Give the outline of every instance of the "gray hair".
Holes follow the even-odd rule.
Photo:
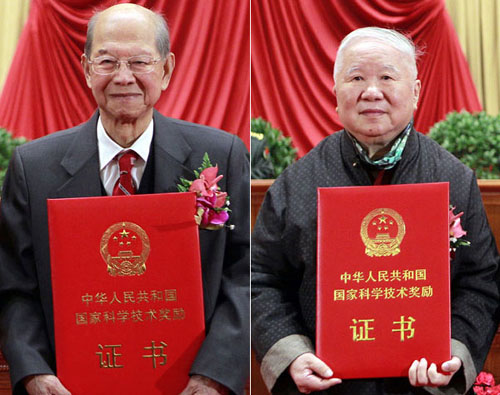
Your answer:
[[[162,14],[149,10],[151,11],[155,26],[155,33],[156,47],[160,54],[162,59],[166,59],[167,56],[170,52],[170,37],[168,25],[165,19]],[[86,43],[85,42],[84,52],[87,58],[89,58],[92,50],[92,46],[95,26],[100,15],[104,10],[96,12],[91,18],[88,23]]]
[[[405,54],[409,55],[412,61],[411,66],[415,79],[418,73],[416,64],[416,60],[420,53],[410,39],[397,31],[390,29],[375,27],[367,27],[358,29],[357,29],[345,36],[340,45],[337,54],[334,66],[334,79],[336,82],[336,77],[342,66],[343,60],[343,56],[345,49],[355,41],[362,39],[368,39],[380,41],[393,47],[397,50]]]

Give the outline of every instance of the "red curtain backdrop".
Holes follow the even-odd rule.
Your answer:
[[[336,104],[332,93],[333,83],[333,66],[337,50],[343,37],[356,28],[374,26],[393,28],[408,34],[424,53],[418,64],[422,86],[419,107],[415,115],[416,129],[427,134],[430,127],[452,110],[481,111],[481,106],[468,67],[451,20],[445,8],[444,0],[251,0],[252,22],[252,58],[251,62],[252,82],[251,110],[253,117],[261,116],[291,137],[301,157],[327,135],[342,128],[335,110]]]
[[[137,0],[133,1],[99,0],[32,0],[28,21],[21,36],[15,56],[0,99],[0,125],[18,136],[24,136],[33,139],[55,131],[76,125],[88,119],[97,107],[90,90],[86,85],[80,61],[86,35],[86,25],[95,9],[119,3],[133,2],[163,13],[170,25],[172,49],[176,56],[176,66],[169,88],[164,92],[155,108],[165,115],[224,129],[240,136],[249,146],[250,92],[250,5],[248,0]]]

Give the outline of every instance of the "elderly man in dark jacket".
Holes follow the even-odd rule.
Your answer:
[[[261,370],[267,386],[275,393],[319,392],[332,394],[382,394],[465,393],[470,389],[484,362],[497,327],[496,314],[499,304],[497,273],[499,259],[494,240],[487,221],[476,180],[472,171],[434,142],[413,129],[413,113],[417,106],[420,90],[413,43],[395,31],[377,28],[365,28],[354,31],[344,39],[339,49],[334,74],[339,116],[345,129],[326,138],[306,156],[284,172],[269,190],[260,212],[252,240],[252,342],[258,358],[262,361]],[[459,212],[463,211],[462,223],[472,247],[460,247],[451,263],[451,304],[452,358],[441,365],[439,371],[435,363],[424,358],[408,366],[408,378],[340,380],[323,361],[314,355],[316,300],[316,234],[317,210],[316,191],[317,187],[364,186],[376,184],[404,184],[449,181],[450,202]]]
[[[175,64],[174,54],[170,52],[168,27],[162,16],[138,5],[126,3],[113,6],[95,14],[90,21],[82,63],[87,83],[92,90],[99,108],[90,120],[79,126],[47,136],[19,147],[13,155],[3,189],[0,224],[0,345],[10,366],[12,386],[15,394],[45,395],[68,395],[72,389],[66,389],[57,376],[55,347],[47,209],[47,198],[90,197],[133,193],[133,189],[140,194],[176,192],[180,178],[193,179],[192,171],[201,165],[205,152],[224,176],[219,186],[231,196],[231,222],[235,230],[226,227],[216,231],[200,230],[200,244],[206,336],[187,376],[178,378],[187,382],[182,395],[243,393],[248,372],[249,352],[249,214],[249,170],[247,153],[241,139],[219,130],[165,117],[153,109],[162,92],[167,89]],[[132,152],[135,159],[127,171],[121,168],[121,159]],[[128,175],[128,183],[122,183],[122,176]],[[169,387],[159,389],[169,394]],[[89,380],[83,373],[82,380]]]

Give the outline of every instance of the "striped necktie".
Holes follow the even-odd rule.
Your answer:
[[[113,196],[126,195],[132,195],[136,193],[136,189],[132,178],[131,171],[138,156],[133,150],[128,150],[117,155],[114,159],[118,160],[120,174],[118,179],[113,189]]]

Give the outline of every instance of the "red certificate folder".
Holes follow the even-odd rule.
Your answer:
[[[413,361],[424,357],[439,366],[450,358],[450,302],[448,198],[448,183],[359,187],[318,188],[318,236],[316,349],[318,356],[332,368],[337,378],[361,378],[406,376]]]
[[[57,373],[62,382],[73,395],[88,394],[179,394],[186,385],[190,367],[204,338],[204,318],[198,228],[195,222],[195,195],[188,193],[163,194],[48,200],[48,208],[55,330]]]

